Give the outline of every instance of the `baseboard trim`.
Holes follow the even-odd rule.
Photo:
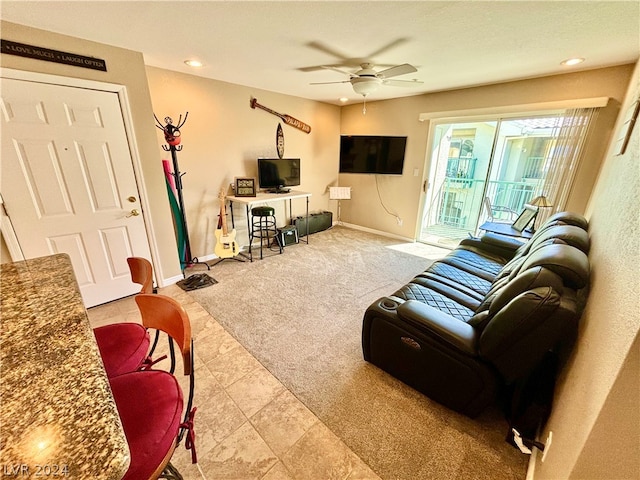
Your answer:
[[[413,242],[417,241],[413,238],[411,238],[393,234],[386,232],[369,228],[354,224],[346,223],[342,221],[338,223],[342,226],[349,228],[383,236],[399,240],[406,242]]]

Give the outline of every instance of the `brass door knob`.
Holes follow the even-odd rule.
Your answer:
[[[140,212],[136,209],[132,209],[129,215],[126,215],[126,219],[127,218],[134,216],[139,216],[140,214]]]

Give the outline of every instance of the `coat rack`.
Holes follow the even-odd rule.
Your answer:
[[[173,167],[173,172],[169,172],[174,181],[176,195],[178,202],[178,211],[174,213],[174,220],[177,225],[178,241],[178,245],[180,256],[181,268],[184,274],[184,269],[195,264],[205,264],[210,271],[210,266],[205,262],[200,262],[196,257],[192,257],[189,235],[186,218],[182,188],[182,177],[185,173],[180,172],[177,156],[177,152],[182,150],[180,129],[186,122],[188,115],[187,111],[184,118],[180,115],[177,125],[173,125],[173,121],[171,117],[164,117],[164,126],[154,114],[157,124],[156,126],[164,132],[165,139],[168,145],[162,145],[163,150],[171,152]],[[180,231],[182,233],[184,245],[184,252],[181,251]]]

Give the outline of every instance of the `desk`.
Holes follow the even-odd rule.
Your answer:
[[[534,233],[526,230],[520,231],[513,228],[510,223],[490,222],[485,222],[478,229],[507,236],[530,239]]]
[[[64,253],[1,265],[2,295],[1,299],[2,323],[0,334],[0,358],[2,377],[0,384],[0,438],[3,474],[15,478],[51,478],[120,480],[129,467],[130,453],[110,387],[68,256]]]
[[[286,201],[289,200],[289,218],[293,221],[292,210],[292,200],[304,198],[306,199],[306,221],[307,229],[305,242],[308,243],[309,233],[308,235],[309,221],[309,199],[311,193],[291,190],[293,191],[284,194],[268,193],[258,193],[256,197],[244,197],[228,196],[227,199],[230,204],[232,227],[235,228],[235,223],[234,219],[233,206],[234,202],[246,205],[247,229],[248,233],[251,231],[250,218],[250,211],[253,206],[274,201],[285,201],[285,214],[286,212]]]

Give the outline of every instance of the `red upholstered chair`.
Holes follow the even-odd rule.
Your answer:
[[[191,410],[194,388],[193,349],[190,321],[184,308],[176,301],[163,295],[139,294],[135,299],[141,312],[144,326],[164,331],[177,344],[183,359],[184,374],[190,377],[189,397],[182,422],[181,417],[183,410],[183,393],[172,372],[149,370],[138,371],[118,376],[110,379],[112,392],[121,418],[123,427],[129,446],[131,457],[130,467],[122,480],[148,480],[157,479],[162,474],[163,478],[182,478],[170,461],[173,452],[185,433],[189,434],[184,446],[192,450],[193,463],[196,463],[193,428],[193,418],[196,409]]]
[[[133,323],[117,323],[96,328],[93,330],[108,378],[137,370],[151,354],[158,340],[157,332],[151,352],[149,350],[150,338],[146,328],[139,324]],[[141,285],[141,293],[153,293],[153,272],[151,263],[146,259],[139,257],[131,257],[127,259],[132,281]]]

